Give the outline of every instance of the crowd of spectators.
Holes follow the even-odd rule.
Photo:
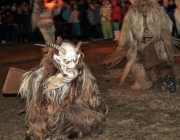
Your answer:
[[[67,31],[63,31],[65,38],[72,39],[80,39],[85,40],[89,39],[100,40],[104,39],[105,40],[110,40],[114,39],[117,40],[124,16],[128,9],[128,8],[131,4],[132,3],[128,0],[111,0],[113,1],[105,0],[88,0],[86,1],[82,0],[78,1],[74,0],[70,0],[69,2],[64,2],[64,7],[62,11],[62,19],[65,25],[61,27]],[[62,31],[61,29],[60,32]]]
[[[163,6],[166,12],[172,21],[173,22],[172,35],[173,36],[177,38],[179,38],[178,31],[176,27],[175,18],[174,17],[174,13],[176,8],[175,1],[173,0],[163,0],[162,6]]]
[[[15,42],[15,41],[19,42],[23,42],[32,41],[33,39],[31,25],[31,10],[29,6],[26,2],[24,2],[20,5],[16,5],[18,4],[14,3],[11,5],[5,5],[1,6],[0,11],[0,39],[1,43],[11,42]]]
[[[72,0],[68,1],[64,1],[60,15],[54,17],[54,22],[56,29],[56,35],[60,35],[64,38],[69,39],[80,39],[85,40],[89,39],[100,40],[102,39],[107,40],[117,40],[119,35],[120,30],[123,22],[123,18],[125,15],[128,9],[131,4],[131,0],[85,0]],[[18,6],[15,2],[11,5],[4,5],[0,7],[0,43],[15,42],[28,42],[38,40],[40,33],[37,28],[37,30],[32,32],[31,23],[31,18],[32,8],[30,8],[29,3],[24,2]],[[173,29],[173,36],[177,37],[177,30],[175,24],[174,15],[174,11],[176,7],[173,0],[156,0],[165,10],[174,24]]]

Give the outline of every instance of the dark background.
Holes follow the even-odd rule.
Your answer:
[[[11,5],[13,3],[21,4],[23,2],[27,2],[28,3],[32,0],[0,0],[0,6],[10,4]]]

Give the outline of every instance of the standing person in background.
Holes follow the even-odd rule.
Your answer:
[[[23,17],[23,21],[24,33],[24,40],[23,41],[27,42],[28,41],[32,41],[32,34],[31,19],[31,15],[30,10],[28,6],[25,6],[24,8],[24,12],[22,16]]]
[[[98,37],[95,24],[94,16],[93,12],[93,8],[95,8],[94,4],[92,3],[90,3],[89,6],[91,8],[88,8],[87,13],[87,17],[90,23],[91,27],[90,30],[91,28],[91,35],[92,39],[97,39]]]
[[[6,10],[6,14],[4,19],[5,27],[6,36],[7,42],[12,42],[13,40],[13,36],[14,26],[15,20],[14,16],[11,12],[10,10]]]
[[[101,22],[100,23],[101,19],[99,15],[100,13],[100,7],[101,9],[100,2],[98,1],[94,1],[94,6],[90,8],[93,9],[93,14],[95,23],[96,29],[98,35],[98,39],[103,39],[103,35],[102,31]]]
[[[18,5],[17,10],[15,14],[15,25],[14,23],[15,36],[17,40],[18,43],[22,41],[21,40],[23,39],[23,33],[24,29],[23,24],[23,15],[22,10],[20,6],[19,7]]]
[[[6,6],[6,10],[9,11],[11,11],[11,5],[7,4]]]
[[[178,38],[180,38],[180,0],[175,0],[176,7],[174,15],[177,29],[178,31]]]
[[[1,7],[3,19],[5,17],[6,13],[6,6],[2,5]]]
[[[174,7],[169,5],[169,0],[163,0],[163,7],[165,10],[167,14],[173,23],[172,32],[172,36],[175,37],[177,36],[176,28],[175,24],[174,11],[176,9],[172,8]]]
[[[112,40],[113,38],[112,27],[110,22],[111,18],[111,10],[112,6],[108,0],[103,0],[102,5],[100,9],[100,12],[101,22],[103,35],[105,40],[110,40],[108,39]]]
[[[163,0],[156,0],[159,5],[162,6],[163,2]]]
[[[121,0],[122,13],[123,17],[124,17],[129,8],[129,7],[131,4],[132,3],[128,0]]]
[[[119,38],[120,30],[122,23],[122,8],[117,4],[117,0],[112,0],[112,4],[113,6],[111,16],[111,23],[113,24],[114,34],[114,40],[118,40]]]
[[[90,38],[91,36],[91,32],[90,27],[91,29],[90,23],[87,17],[87,10],[89,7],[88,8],[88,4],[90,1],[88,0],[87,2],[84,0],[80,0],[78,8],[79,8],[79,10],[80,14],[79,12],[80,25],[82,37],[83,40],[86,40]]]
[[[176,5],[175,4],[175,0],[168,0],[169,6],[171,12],[170,15],[171,13],[170,17],[173,22],[172,36],[178,38],[178,33],[175,21],[174,12],[175,14]]]
[[[79,13],[80,13],[78,9],[78,5],[77,4],[73,4],[73,9],[70,15],[70,22],[72,23],[72,27],[75,34],[75,39],[80,40],[81,38],[81,31],[80,26]]]
[[[69,3],[65,3],[65,7],[66,7],[62,13],[62,16],[65,21],[66,19],[67,33],[67,38],[71,40],[72,38],[72,23],[70,21],[70,14],[72,9],[70,4]]]
[[[4,30],[5,26],[4,28],[3,16],[3,12],[1,8],[0,9],[0,45],[2,43],[3,44],[7,43],[4,41],[6,40],[5,35],[5,28]]]

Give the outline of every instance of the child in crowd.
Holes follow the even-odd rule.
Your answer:
[[[100,12],[101,22],[103,35],[105,40],[113,39],[112,27],[110,22],[111,18],[111,9],[112,7],[109,1],[107,0],[103,0],[102,5],[100,9]]]
[[[80,25],[79,14],[78,5],[77,4],[73,4],[73,9],[71,13],[70,14],[70,22],[72,23],[72,27],[75,34],[76,39],[80,40],[81,38],[81,32]]]
[[[112,0],[112,6],[113,4],[111,15],[111,23],[113,24],[114,34],[114,40],[118,40],[119,38],[120,30],[122,22],[122,11],[121,7],[117,4],[117,0]]]

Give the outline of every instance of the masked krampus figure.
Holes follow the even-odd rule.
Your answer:
[[[58,44],[50,44],[49,46],[53,47],[49,51],[44,57],[41,62],[39,67],[29,71],[23,75],[22,81],[19,92],[22,97],[26,98],[26,115],[25,120],[29,130],[28,130],[26,139],[37,140],[43,140],[48,139],[52,140],[59,139],[61,140],[75,138],[81,138],[88,135],[96,135],[102,132],[103,124],[105,120],[105,116],[107,112],[107,107],[101,95],[98,87],[96,83],[95,79],[88,68],[83,61],[83,55],[79,48],[80,44],[76,46],[72,43],[68,41],[63,41]]]
[[[129,9],[124,19],[123,27],[122,28],[118,46],[115,52],[111,55],[106,58],[103,63],[108,65],[108,69],[119,63],[125,56],[128,60],[123,73],[120,80],[120,85],[123,83],[130,71],[134,80],[134,84],[132,86],[133,89],[147,89],[151,88],[153,84],[149,74],[148,73],[149,70],[154,70],[158,76],[159,81],[165,82],[171,92],[176,92],[176,87],[174,81],[174,73],[170,62],[173,62],[174,58],[174,46],[179,45],[179,41],[171,36],[172,27],[172,23],[170,19],[163,9],[155,0],[135,0]]]
[[[176,26],[178,31],[179,37],[180,35],[180,0],[175,0],[176,6],[177,7],[174,14],[175,19],[176,23]]]
[[[46,43],[46,44],[50,44],[55,42],[55,28],[53,22],[53,16],[57,15],[59,14],[61,9],[60,5],[58,1],[54,0],[52,2],[48,3],[47,0],[46,1],[40,0],[35,0],[32,14],[31,18],[32,26],[33,30],[37,28],[38,27],[41,32],[44,39]]]

